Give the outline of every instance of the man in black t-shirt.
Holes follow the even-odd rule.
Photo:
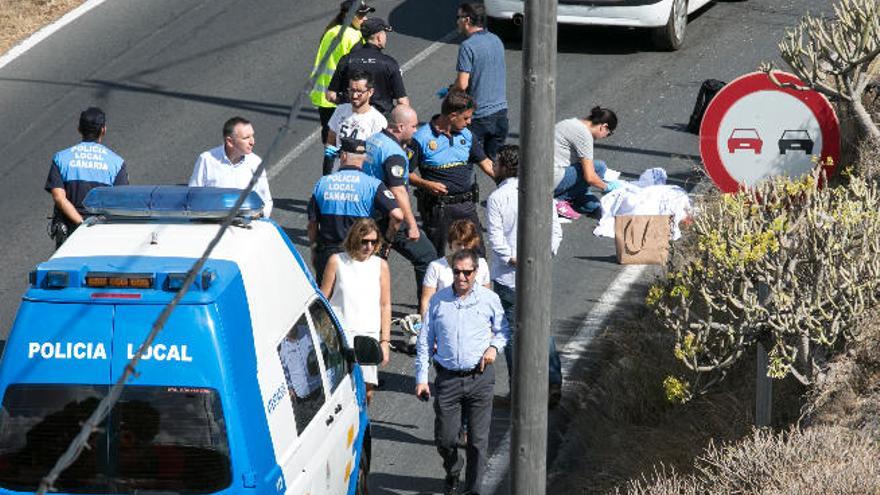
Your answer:
[[[347,102],[346,90],[351,75],[357,71],[365,71],[373,77],[374,85],[371,105],[385,115],[394,108],[394,99],[398,104],[409,105],[399,66],[394,58],[382,52],[387,42],[387,33],[392,29],[383,19],[372,17],[361,24],[361,32],[366,43],[361,47],[357,48],[341,59],[329,84],[326,96],[329,101],[340,103]]]

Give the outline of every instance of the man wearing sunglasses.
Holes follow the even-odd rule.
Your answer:
[[[439,291],[431,298],[418,339],[415,364],[416,380],[415,394],[420,400],[430,400],[431,392],[428,384],[430,353],[437,346],[432,360],[436,371],[434,384],[435,442],[446,472],[444,494],[459,494],[460,473],[465,463],[457,448],[463,417],[468,423],[467,448],[467,460],[464,493],[481,493],[481,485],[488,457],[488,446],[495,382],[494,360],[507,344],[510,332],[499,297],[492,291],[475,283],[478,257],[474,250],[464,249],[452,255],[453,284]]]
[[[344,137],[341,141],[341,166],[337,172],[322,177],[316,184],[307,208],[309,221],[307,231],[310,243],[315,279],[320,285],[327,262],[332,255],[344,251],[343,243],[352,224],[360,218],[388,218],[388,229],[385,234],[386,239],[392,239],[403,219],[403,213],[393,195],[381,181],[367,174],[362,171],[366,148],[364,141]]]
[[[371,99],[374,93],[374,84],[373,77],[365,71],[355,71],[348,83],[349,103],[340,104],[334,112],[328,123],[328,133],[325,145],[323,167],[323,175],[329,175],[339,164],[338,154],[342,138],[349,138],[364,141],[387,126],[387,119],[371,105]]]

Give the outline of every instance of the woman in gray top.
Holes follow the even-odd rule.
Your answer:
[[[588,193],[590,185],[606,193],[618,188],[620,183],[616,181],[604,182],[603,177],[607,167],[603,161],[594,160],[594,141],[612,135],[617,125],[617,116],[612,110],[596,106],[586,118],[570,118],[556,124],[554,142],[554,196],[557,200],[557,213],[566,218],[575,219],[580,217],[579,211],[590,213],[599,206],[596,197]]]

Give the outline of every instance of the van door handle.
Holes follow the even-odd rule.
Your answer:
[[[341,404],[337,404],[337,405],[334,410],[334,414],[337,414],[342,411],[343,407]]]
[[[325,421],[325,422],[327,426],[331,425],[334,421],[334,416],[330,415]]]

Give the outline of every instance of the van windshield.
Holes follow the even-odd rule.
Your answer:
[[[90,437],[89,446],[55,483],[56,491],[75,493],[121,493],[141,491],[155,491],[181,493],[211,493],[227,487],[231,482],[230,461],[225,424],[218,394],[214,389],[176,387],[128,386],[123,390],[121,398],[99,430]],[[41,479],[48,473],[109,389],[107,385],[44,385],[19,384],[8,386],[0,412],[0,487],[19,491],[35,491]]]

